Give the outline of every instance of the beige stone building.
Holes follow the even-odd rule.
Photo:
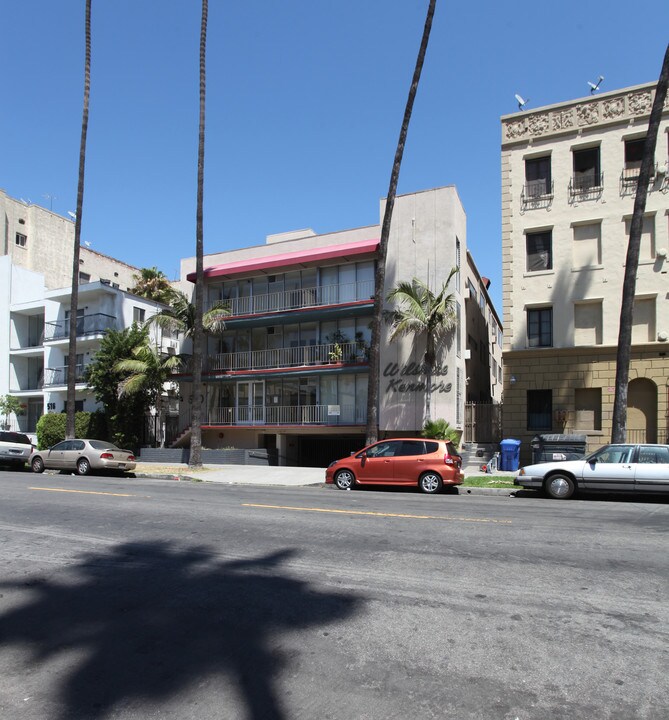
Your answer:
[[[654,84],[645,84],[502,117],[502,207],[504,334],[504,435],[522,440],[521,462],[530,458],[530,439],[540,433],[584,433],[591,449],[610,440],[620,311],[628,237],[642,150],[654,94]],[[663,442],[667,435],[669,379],[669,183],[667,173],[669,133],[669,101],[665,103],[656,149],[656,161],[647,199],[636,288],[628,410],[628,440]]]
[[[61,288],[71,284],[72,274],[72,257],[74,245],[74,221],[28,201],[13,198],[0,188],[0,220],[2,224],[0,239],[0,256],[10,256],[12,265],[43,274],[47,289]],[[138,272],[138,268],[81,245],[80,252],[80,283],[103,279],[109,280],[111,286],[127,291],[134,286],[133,275]]]

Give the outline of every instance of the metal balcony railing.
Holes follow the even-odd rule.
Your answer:
[[[55,368],[45,368],[44,373],[44,386],[49,387],[63,385],[67,385],[68,379],[68,365]],[[75,365],[75,378],[76,382],[81,382],[83,379],[85,365],[81,364]]]
[[[76,331],[77,337],[81,337],[104,333],[107,329],[116,329],[116,317],[100,313],[81,316],[76,319]],[[49,322],[45,323],[44,341],[52,341],[69,337],[70,327],[70,319],[59,322]]]
[[[245,297],[233,298],[222,300],[209,300],[208,305],[209,309],[215,304],[222,304],[229,312],[231,317],[245,315],[274,313],[288,310],[349,303],[364,300],[374,299],[374,280],[290,290]]]
[[[571,197],[578,196],[601,195],[604,185],[604,173],[597,173],[593,171],[592,173],[582,174],[572,176],[570,180],[568,189]]]
[[[251,406],[229,407],[210,409],[206,414],[205,424],[216,425],[357,425],[366,424],[366,408],[358,407],[351,405],[324,405],[278,406]]]
[[[347,343],[334,343],[265,350],[227,353],[222,353],[208,357],[206,367],[207,371],[222,371],[255,370],[341,363],[344,364],[368,362],[368,349],[365,343],[349,342]]]

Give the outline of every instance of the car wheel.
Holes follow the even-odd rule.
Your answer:
[[[32,459],[31,464],[31,468],[33,472],[38,473],[42,473],[45,468],[44,463],[41,457],[37,456]]]
[[[544,487],[546,492],[551,498],[558,499],[569,499],[574,493],[576,489],[574,480],[569,476],[565,474],[553,474],[545,482]]]
[[[429,494],[437,494],[442,488],[442,479],[437,473],[431,472],[426,472],[419,479],[419,487],[422,492]]]
[[[353,488],[355,484],[355,476],[351,471],[347,470],[341,470],[336,473],[334,479],[334,483],[338,489],[345,490],[349,490]]]
[[[87,458],[82,457],[78,460],[76,468],[79,475],[89,475],[91,468],[90,463]]]

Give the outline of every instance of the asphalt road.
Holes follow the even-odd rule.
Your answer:
[[[0,472],[0,717],[14,720],[143,719],[346,719],[619,720],[669,718],[669,502],[602,500],[552,501],[535,497],[427,496],[407,491],[338,491],[332,488],[269,488]]]

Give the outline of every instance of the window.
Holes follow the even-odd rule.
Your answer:
[[[652,298],[636,298],[634,302],[632,333],[632,343],[634,344],[651,342],[655,340],[656,312],[656,301],[654,297]]]
[[[634,173],[625,173],[625,178],[633,176],[638,178],[638,172],[641,166],[645,138],[639,138],[637,139],[625,140],[624,159],[624,166],[626,170],[632,170],[637,171]]]
[[[481,289],[479,297],[479,305],[481,312],[485,315],[486,302],[485,295],[483,291],[483,289]]]
[[[552,346],[552,308],[541,308],[527,310],[528,347],[548,347]]]
[[[503,380],[503,375],[501,362],[500,365],[498,367],[498,382],[501,384]]]
[[[79,272],[78,279],[80,285],[89,283],[91,278],[90,274],[82,272]]]
[[[527,390],[527,430],[548,430],[552,429],[552,390]]]
[[[25,247],[26,245],[27,240],[27,236],[24,234],[17,232],[15,236],[15,244],[20,247]]]
[[[600,158],[600,147],[594,147],[581,150],[573,150],[573,176],[572,187],[575,192],[587,192],[592,189],[601,187]]]
[[[601,388],[577,388],[575,391],[575,429],[583,431],[601,431],[602,427],[601,398]]]
[[[461,316],[461,309],[460,305],[457,301],[455,305],[456,313],[456,356],[461,358],[462,331]]]
[[[595,302],[575,303],[574,308],[574,345],[602,345],[602,301]]]
[[[640,446],[638,462],[646,464],[669,464],[669,448],[661,446]]]
[[[552,231],[548,231],[527,233],[526,242],[527,272],[532,272],[552,269]]]
[[[474,300],[474,302],[478,302],[478,295],[477,291],[475,287],[470,279],[468,279],[467,284],[467,285],[469,292],[470,298]]]
[[[527,197],[532,198],[552,194],[551,163],[550,155],[545,157],[535,158],[525,160],[525,174],[526,180],[525,193]]]
[[[641,262],[654,260],[656,256],[655,247],[655,214],[644,215],[641,233],[639,255],[639,261]],[[625,230],[628,245],[631,226],[631,218],[625,219]]]
[[[601,265],[602,256],[601,249],[601,222],[573,226],[572,258],[573,268],[576,269]]]
[[[459,240],[456,236],[456,261],[455,266],[458,268],[458,272],[454,276],[455,287],[456,291],[460,292],[461,286],[460,272],[461,264],[461,245]]]
[[[140,324],[145,322],[145,313],[146,312],[144,308],[136,307],[136,305],[133,309],[133,322]]]

